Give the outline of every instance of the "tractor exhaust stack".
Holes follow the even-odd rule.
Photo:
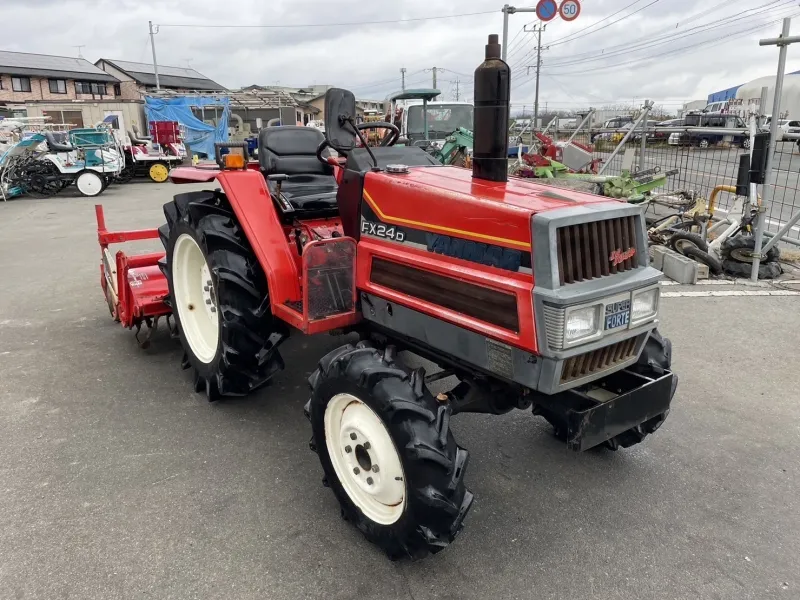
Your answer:
[[[501,48],[497,34],[490,34],[486,47],[486,60],[475,70],[474,101],[475,110],[474,121],[473,178],[501,182],[506,182],[508,178],[508,134],[510,91],[510,70],[506,62],[501,59]]]

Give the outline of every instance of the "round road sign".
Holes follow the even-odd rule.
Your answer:
[[[579,0],[563,0],[559,10],[559,14],[564,21],[573,21],[579,16],[581,8]]]
[[[558,8],[556,0],[539,0],[536,7],[536,16],[542,21],[549,21],[553,19],[558,12]]]

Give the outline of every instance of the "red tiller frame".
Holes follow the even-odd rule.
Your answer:
[[[119,250],[114,257],[115,272],[108,275],[115,278],[116,290],[109,290],[103,260],[110,245],[132,241],[159,239],[158,229],[133,230],[110,232],[106,226],[102,205],[95,205],[98,239],[101,249],[101,262],[100,267],[101,285],[113,314],[125,327],[130,328],[140,325],[143,320],[170,314],[172,310],[163,302],[168,293],[168,283],[158,266],[158,261],[166,255],[161,252],[130,256]]]

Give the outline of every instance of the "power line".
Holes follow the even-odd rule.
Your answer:
[[[699,34],[721,27],[725,27],[743,19],[748,19],[760,13],[748,14],[743,14],[755,10],[766,12],[767,8],[782,0],[773,0],[763,7],[748,9],[738,16],[727,17],[716,22],[702,24],[681,32],[658,36],[646,36],[637,41],[627,43],[567,57],[561,62],[553,62],[549,63],[552,68],[608,59],[638,49],[654,47]],[[787,0],[768,10],[774,10],[795,4],[795,0]]]
[[[579,34],[595,27],[604,21],[613,17],[621,13],[644,0],[636,0],[630,4],[595,23],[554,41],[551,45],[557,45],[578,39],[578,37],[586,37]],[[654,0],[649,4],[640,8],[633,12],[594,31],[584,34],[587,35],[594,33],[621,21],[645,9],[659,1],[660,0]]]
[[[315,28],[352,26],[382,24],[388,24],[425,21],[458,18],[482,15],[495,14],[497,10],[427,17],[406,18],[383,20],[349,22],[327,23],[285,24],[258,25],[246,24],[192,24],[188,23],[170,24],[159,24],[159,27],[192,28],[245,28],[270,29]]]
[[[680,54],[689,49],[713,43],[715,45],[729,41],[731,35],[737,36],[756,29],[751,28],[746,30],[738,30],[727,35],[722,39],[704,40],[698,43],[654,55],[650,55],[627,61],[606,65],[601,65],[590,69],[578,71],[565,71],[560,73],[556,70],[555,75],[575,75],[579,74],[600,72],[620,67],[659,59],[665,56]],[[697,31],[693,33],[682,32],[679,34],[670,34],[670,36],[662,36],[661,42],[651,45],[659,45],[665,43],[671,42],[680,37],[687,37],[704,33],[706,31]],[[710,28],[721,26],[729,26],[735,21],[744,18],[751,18],[756,15],[749,14],[742,17],[730,18],[725,22],[714,24],[707,24],[695,27],[694,29],[711,26]],[[513,86],[512,91],[530,83],[530,77],[523,77]],[[565,66],[569,64],[576,64],[585,62],[589,62],[596,59],[585,59],[587,60],[577,60],[573,62],[566,62],[558,63],[558,66]],[[757,29],[763,28],[780,20],[775,21],[763,22]],[[784,10],[793,2],[790,0],[783,5]],[[602,56],[597,59],[604,59],[609,57],[608,56]],[[774,12],[775,7],[768,12]],[[632,48],[626,48],[627,53]],[[774,0],[774,3],[781,0]],[[547,74],[552,76],[552,72]]]
[[[709,44],[716,45],[729,42],[732,38],[757,31],[773,24],[780,22],[782,18],[766,22],[759,26],[755,27],[751,25],[747,28],[728,34],[724,39],[719,39],[705,40],[696,44],[685,46],[675,50],[620,63],[616,63],[612,65],[602,66],[587,70],[556,73],[555,74],[560,76],[567,75],[574,75],[588,73],[593,73],[628,65],[660,59],[666,56],[674,55],[683,53],[687,50]],[[785,15],[793,17],[797,15]]]
[[[585,28],[572,33],[562,38],[557,39],[549,44],[551,46],[567,43],[603,30],[603,29],[620,22],[638,13],[659,2],[661,0],[653,0],[648,4],[603,26],[593,31],[580,35],[579,34],[595,27],[604,21],[615,16],[644,0],[636,0],[625,7],[593,24]],[[532,50],[521,59],[520,63],[523,64],[527,61],[528,57],[532,56],[533,52]],[[520,65],[516,65],[510,68],[519,68]]]

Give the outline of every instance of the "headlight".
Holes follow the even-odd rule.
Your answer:
[[[600,318],[600,311],[601,305],[598,305],[574,310],[567,315],[565,341],[568,344],[592,336],[599,332]]]
[[[632,301],[630,323],[638,323],[655,317],[658,309],[659,289],[655,288],[638,294],[634,294]]]

